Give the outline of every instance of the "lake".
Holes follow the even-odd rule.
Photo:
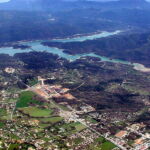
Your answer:
[[[4,47],[0,48],[0,53],[9,54],[11,56],[12,56],[17,53],[29,52],[34,50],[35,51],[44,51],[58,55],[58,56],[66,59],[71,61],[75,61],[75,60],[85,56],[89,56],[96,57],[101,59],[101,61],[105,61],[109,62],[125,64],[132,65],[136,70],[137,64],[138,63],[134,63],[132,64],[131,62],[115,59],[111,59],[107,57],[97,55],[93,53],[80,54],[72,55],[65,53],[64,53],[62,49],[51,47],[45,46],[40,43],[44,41],[30,41],[26,42],[19,42],[19,44],[23,44],[26,45],[31,46],[31,48],[23,49],[25,50],[19,49],[13,49],[13,47]],[[77,42],[75,41],[82,42],[88,40],[92,40],[94,39],[106,37],[118,34],[122,31],[116,30],[118,31],[110,32],[104,32],[91,35],[84,36],[79,36],[70,38],[58,39],[51,40],[51,41],[64,42]]]
[[[19,44],[22,44],[30,46],[32,48],[22,49],[15,49],[12,47],[4,47],[0,48],[0,53],[8,54],[12,56],[17,53],[29,52],[33,50],[38,51],[46,51],[57,55],[63,58],[73,61],[83,56],[91,56],[98,57],[102,59],[102,61],[115,61],[119,62],[119,60],[111,60],[108,58],[94,54],[95,53],[82,54],[70,55],[66,53],[64,53],[62,49],[51,47],[45,46],[40,43],[44,41],[29,41],[27,42],[19,42]],[[86,35],[73,37],[72,38],[56,39],[50,41],[65,42],[76,42],[76,41],[80,42],[88,40],[91,40],[99,38],[106,37],[118,34],[122,31],[116,30],[118,31],[110,32],[106,32],[106,31],[99,33],[94,33],[93,35],[89,35],[85,36]],[[123,63],[121,60],[120,61]]]

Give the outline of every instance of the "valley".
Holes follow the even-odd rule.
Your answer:
[[[150,31],[150,2],[143,0],[123,0],[103,2],[96,1],[78,0],[11,0],[6,3],[0,3],[0,150],[150,150]]]
[[[149,118],[142,120],[143,116],[149,113],[149,88],[150,82],[149,77],[149,73],[143,73],[135,70],[129,65],[119,63],[103,62],[98,58],[87,56],[71,62],[54,55],[47,52],[31,52],[16,54],[13,57],[5,55],[5,60],[0,60],[3,64],[3,66],[1,65],[1,88],[1,103],[0,107],[2,112],[1,117],[1,146],[5,148],[9,146],[17,148],[19,146],[23,148],[27,147],[34,149],[47,149],[60,148],[68,149],[74,147],[74,149],[78,149],[82,148],[88,150],[100,148],[111,150],[117,146],[120,149],[134,149],[143,146],[148,147]],[[137,140],[142,140],[142,145],[135,144]],[[6,135],[12,135],[10,137]],[[51,62],[46,62],[51,60]]]

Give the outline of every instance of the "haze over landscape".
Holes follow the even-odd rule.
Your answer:
[[[114,1],[120,1],[118,0],[88,0],[91,1],[97,1],[101,2]],[[8,2],[11,0],[0,0],[1,3]],[[76,0],[65,0],[68,1],[78,1]],[[149,3],[150,0],[145,0],[148,1]],[[143,1],[144,1],[144,0],[143,0]]]
[[[0,150],[150,150],[150,3],[145,0],[41,0],[0,0]]]

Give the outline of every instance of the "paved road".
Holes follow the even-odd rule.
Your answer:
[[[13,109],[13,110],[11,114],[11,118],[10,116],[11,120],[13,119],[13,115],[16,108],[16,103],[17,103],[16,101]]]
[[[89,126],[84,122],[77,118],[76,117],[75,121],[79,122],[84,125],[92,131],[99,135],[100,136],[102,136],[103,137],[117,146],[122,150],[128,150],[126,148],[122,146],[117,144],[116,142],[109,138],[104,136],[98,132],[94,129]],[[65,112],[63,109],[58,106],[52,101],[50,102],[57,107],[62,113]],[[28,87],[28,90],[34,91],[34,86],[32,87]],[[76,112],[76,110],[72,109],[72,112]],[[83,83],[79,86],[81,86],[85,83]],[[44,97],[43,97],[44,99],[46,98]],[[74,116],[71,117],[74,118]]]
[[[76,117],[75,121],[79,122],[84,125],[88,128],[99,136],[102,136],[103,137],[117,146],[122,150],[128,150],[126,148],[122,146],[117,144],[116,142],[111,139],[107,137],[106,137],[98,132],[94,129],[89,126],[84,122],[77,118]],[[62,114],[64,110],[63,110],[55,104],[53,103],[60,111],[61,109]],[[72,109],[72,112],[76,112],[76,110]],[[72,118],[75,118],[73,115]]]
[[[81,121],[78,120],[78,122],[79,122],[84,125],[92,131],[94,132],[100,136],[102,136],[103,137],[117,146],[122,150],[128,150],[126,148],[122,146],[117,144],[116,142],[109,138],[104,136],[98,132],[94,129],[89,126],[85,123]]]

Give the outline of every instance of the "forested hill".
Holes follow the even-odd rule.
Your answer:
[[[150,3],[143,0],[122,0],[115,2],[103,2],[84,1],[80,0],[71,2],[63,0],[12,0],[9,2],[0,4],[0,45],[7,42],[13,42],[23,40],[50,39],[48,38],[61,38],[71,36],[75,34],[81,34],[90,33],[98,31],[106,31],[123,30],[142,31],[149,30],[150,18]]]
[[[149,50],[150,44],[150,33],[146,33],[140,34],[139,33],[135,34],[128,34],[124,33],[126,34],[119,35],[98,39],[85,41],[83,42],[72,42],[68,43],[50,42],[43,42],[43,44],[48,46],[62,48],[60,49],[64,49],[64,51],[70,54],[74,54],[91,53],[95,53],[99,55],[104,56],[115,59],[119,59],[128,61],[133,62],[144,64],[145,66],[150,67],[150,60],[149,62],[150,56],[150,48]]]

